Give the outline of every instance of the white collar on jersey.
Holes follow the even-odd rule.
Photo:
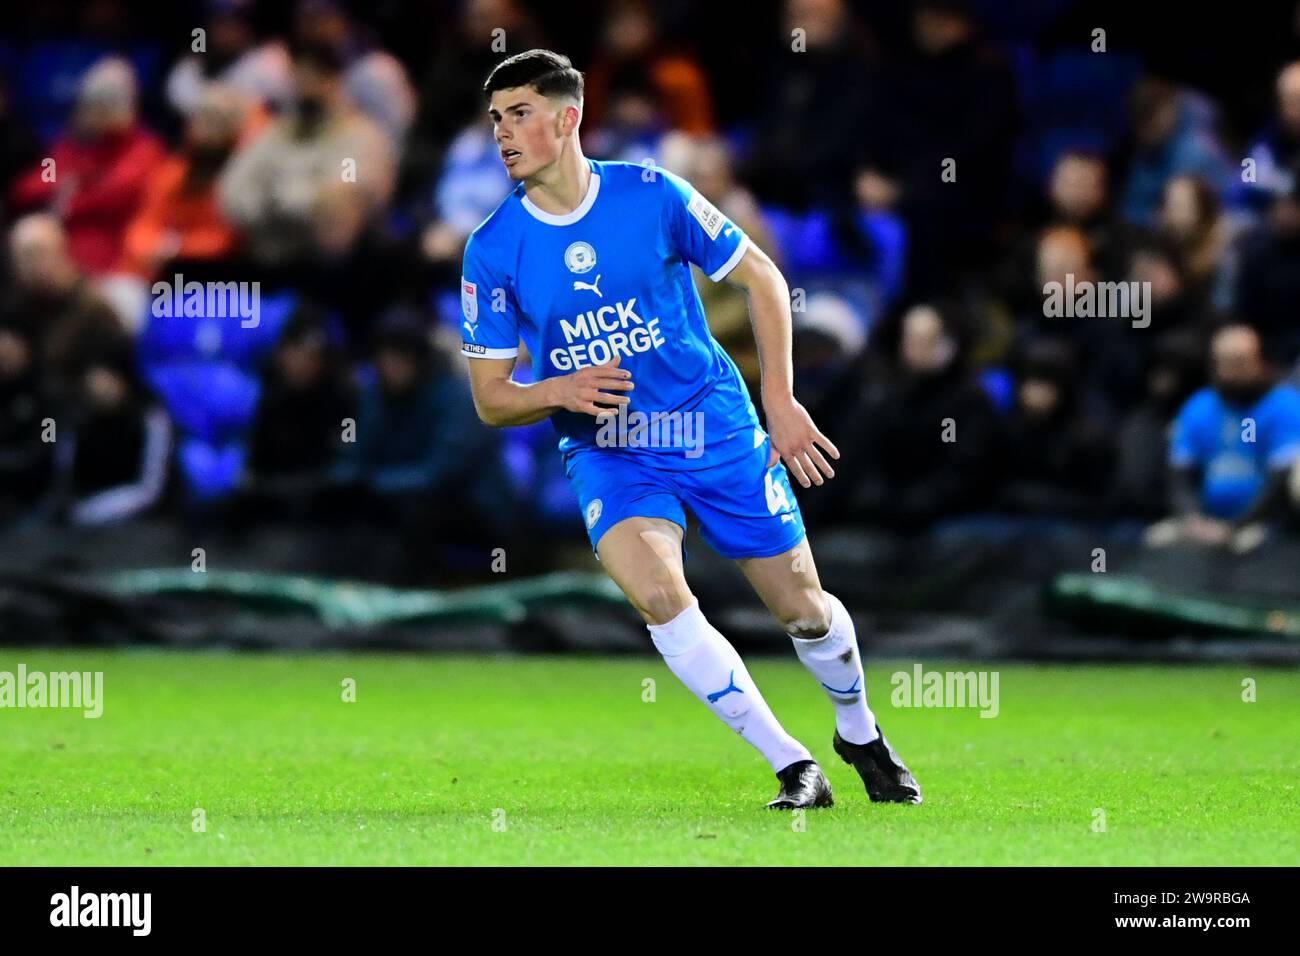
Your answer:
[[[578,206],[569,213],[558,215],[546,212],[538,207],[523,193],[521,202],[525,210],[536,219],[549,225],[562,226],[577,222],[586,214],[595,202],[600,186],[600,177],[593,167],[586,194]]]

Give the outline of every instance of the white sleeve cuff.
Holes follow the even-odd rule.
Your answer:
[[[718,282],[725,278],[739,263],[750,243],[748,236],[742,236],[742,239],[729,259],[717,270],[708,277],[713,281]]]

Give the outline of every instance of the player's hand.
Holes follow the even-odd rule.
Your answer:
[[[804,407],[792,397],[775,402],[763,402],[773,451],[767,467],[773,466],[779,457],[804,488],[823,484],[825,479],[834,477],[834,470],[823,455],[823,449],[832,459],[838,459],[840,454],[832,442],[818,430]]]
[[[616,353],[612,361],[602,365],[590,366],[573,373],[552,379],[556,391],[555,404],[569,411],[589,414],[599,418],[617,415],[618,409],[598,406],[596,401],[608,405],[626,405],[631,401],[627,395],[616,394],[634,389],[630,371],[619,367],[621,357]]]

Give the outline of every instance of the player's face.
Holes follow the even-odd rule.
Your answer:
[[[494,134],[502,160],[511,179],[517,181],[526,179],[553,163],[559,156],[563,145],[565,107],[528,87],[497,90],[491,98],[489,113],[494,125]]]

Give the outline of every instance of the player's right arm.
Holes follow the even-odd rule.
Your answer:
[[[516,359],[470,358],[470,382],[475,407],[481,420],[494,428],[533,424],[561,410],[590,414],[598,418],[618,413],[617,409],[596,405],[623,405],[629,402],[628,396],[619,393],[633,389],[629,371],[619,367],[619,357],[616,353],[614,360],[604,365],[588,367],[567,375],[548,378],[527,385],[510,380]]]
[[[474,404],[481,420],[494,428],[532,424],[562,410],[593,415],[598,418],[618,412],[613,406],[628,404],[629,398],[621,393],[633,389],[629,370],[619,368],[619,355],[605,365],[587,367],[567,375],[545,378],[527,385],[510,379],[519,352],[519,309],[508,285],[493,266],[491,256],[484,251],[476,235],[471,237],[466,247],[461,285],[462,325],[462,352],[470,358],[470,380]]]

